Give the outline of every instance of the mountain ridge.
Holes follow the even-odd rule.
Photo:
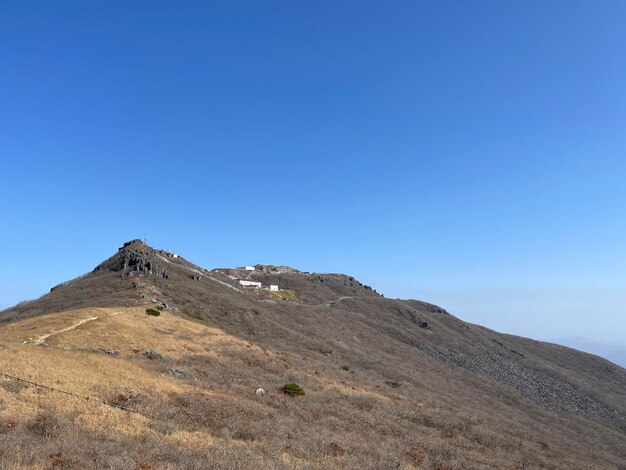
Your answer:
[[[122,378],[113,380],[111,387],[135,383],[122,366],[138,372],[141,399],[128,399],[138,411],[151,415],[160,409],[172,410],[167,422],[174,428],[167,442],[189,438],[189,432],[199,433],[222,449],[245,449],[249,461],[264,466],[338,468],[518,468],[522,465],[546,468],[617,468],[626,459],[625,370],[605,360],[561,346],[500,333],[459,320],[441,307],[416,300],[387,299],[348,275],[305,273],[293,268],[268,265],[207,270],[174,253],[156,249],[133,239],[88,274],[57,286],[41,298],[0,312],[0,324],[7,340],[0,344],[0,371],[50,379],[42,368],[21,369],[15,358],[37,357],[44,364],[57,356],[66,386],[79,358]],[[223,418],[200,425],[183,417],[196,412],[195,421],[208,419],[196,406],[214,407],[211,400],[217,400],[228,409],[247,409],[246,419]],[[159,455],[157,423],[135,424],[150,436],[150,462],[158,468],[182,468]],[[312,430],[314,439],[279,437],[264,429],[270,412],[278,430],[295,423]],[[77,386],[84,392],[109,397],[105,381],[90,371]],[[280,399],[280,386],[293,381],[303,384],[307,394],[297,402]],[[145,455],[133,439],[112,444],[126,450],[130,460],[119,465],[135,465]],[[207,459],[186,444],[184,453],[197,468],[206,468]],[[220,460],[228,468],[253,468],[229,455]],[[25,406],[22,399],[0,389],[0,398],[17,406]],[[242,280],[278,286],[278,291],[245,287]],[[236,435],[247,427],[255,429],[253,439],[237,440]],[[274,398],[264,401],[253,394],[262,385]],[[354,424],[351,431],[336,425],[334,415]],[[157,351],[164,359],[146,359],[140,351]],[[26,421],[21,440],[40,442],[27,433],[30,424]],[[364,446],[382,442],[387,450],[366,450]],[[144,315],[147,308],[161,312],[157,319]],[[0,419],[18,420],[5,409]],[[72,442],[59,441],[69,455]],[[50,397],[50,408],[64,409]]]

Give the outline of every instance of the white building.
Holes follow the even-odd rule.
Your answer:
[[[279,290],[278,285],[269,285],[269,290],[272,291],[277,291]]]
[[[255,271],[255,267],[253,266],[245,266],[245,270],[250,271]]]
[[[262,283],[260,282],[245,280],[239,280],[239,282],[242,286],[251,288],[255,288],[259,289],[262,287]]]

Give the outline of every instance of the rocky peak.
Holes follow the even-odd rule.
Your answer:
[[[94,271],[106,270],[118,272],[121,271],[125,275],[129,276],[134,275],[141,275],[146,276],[151,275],[161,277],[167,279],[169,275],[168,271],[163,267],[156,250],[149,246],[139,239],[134,239],[123,244],[115,255],[105,261],[95,268]]]
[[[139,239],[133,239],[122,244],[124,245],[117,250],[120,251],[124,249],[124,248],[131,247],[137,248],[141,247],[150,248],[145,242]]]

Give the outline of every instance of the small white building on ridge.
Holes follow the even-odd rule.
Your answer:
[[[269,290],[272,291],[278,291],[279,289],[278,285],[269,285]]]
[[[245,266],[245,270],[250,271],[255,271],[255,267],[253,266]]]

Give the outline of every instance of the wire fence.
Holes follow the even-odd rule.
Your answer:
[[[0,376],[9,379],[28,384],[29,385],[55,392],[60,393],[90,402],[98,403],[104,405],[123,410],[143,416],[149,419],[153,419],[152,417],[138,410],[104,400],[100,398],[83,395],[53,387],[41,384],[15,376],[0,371]]]

